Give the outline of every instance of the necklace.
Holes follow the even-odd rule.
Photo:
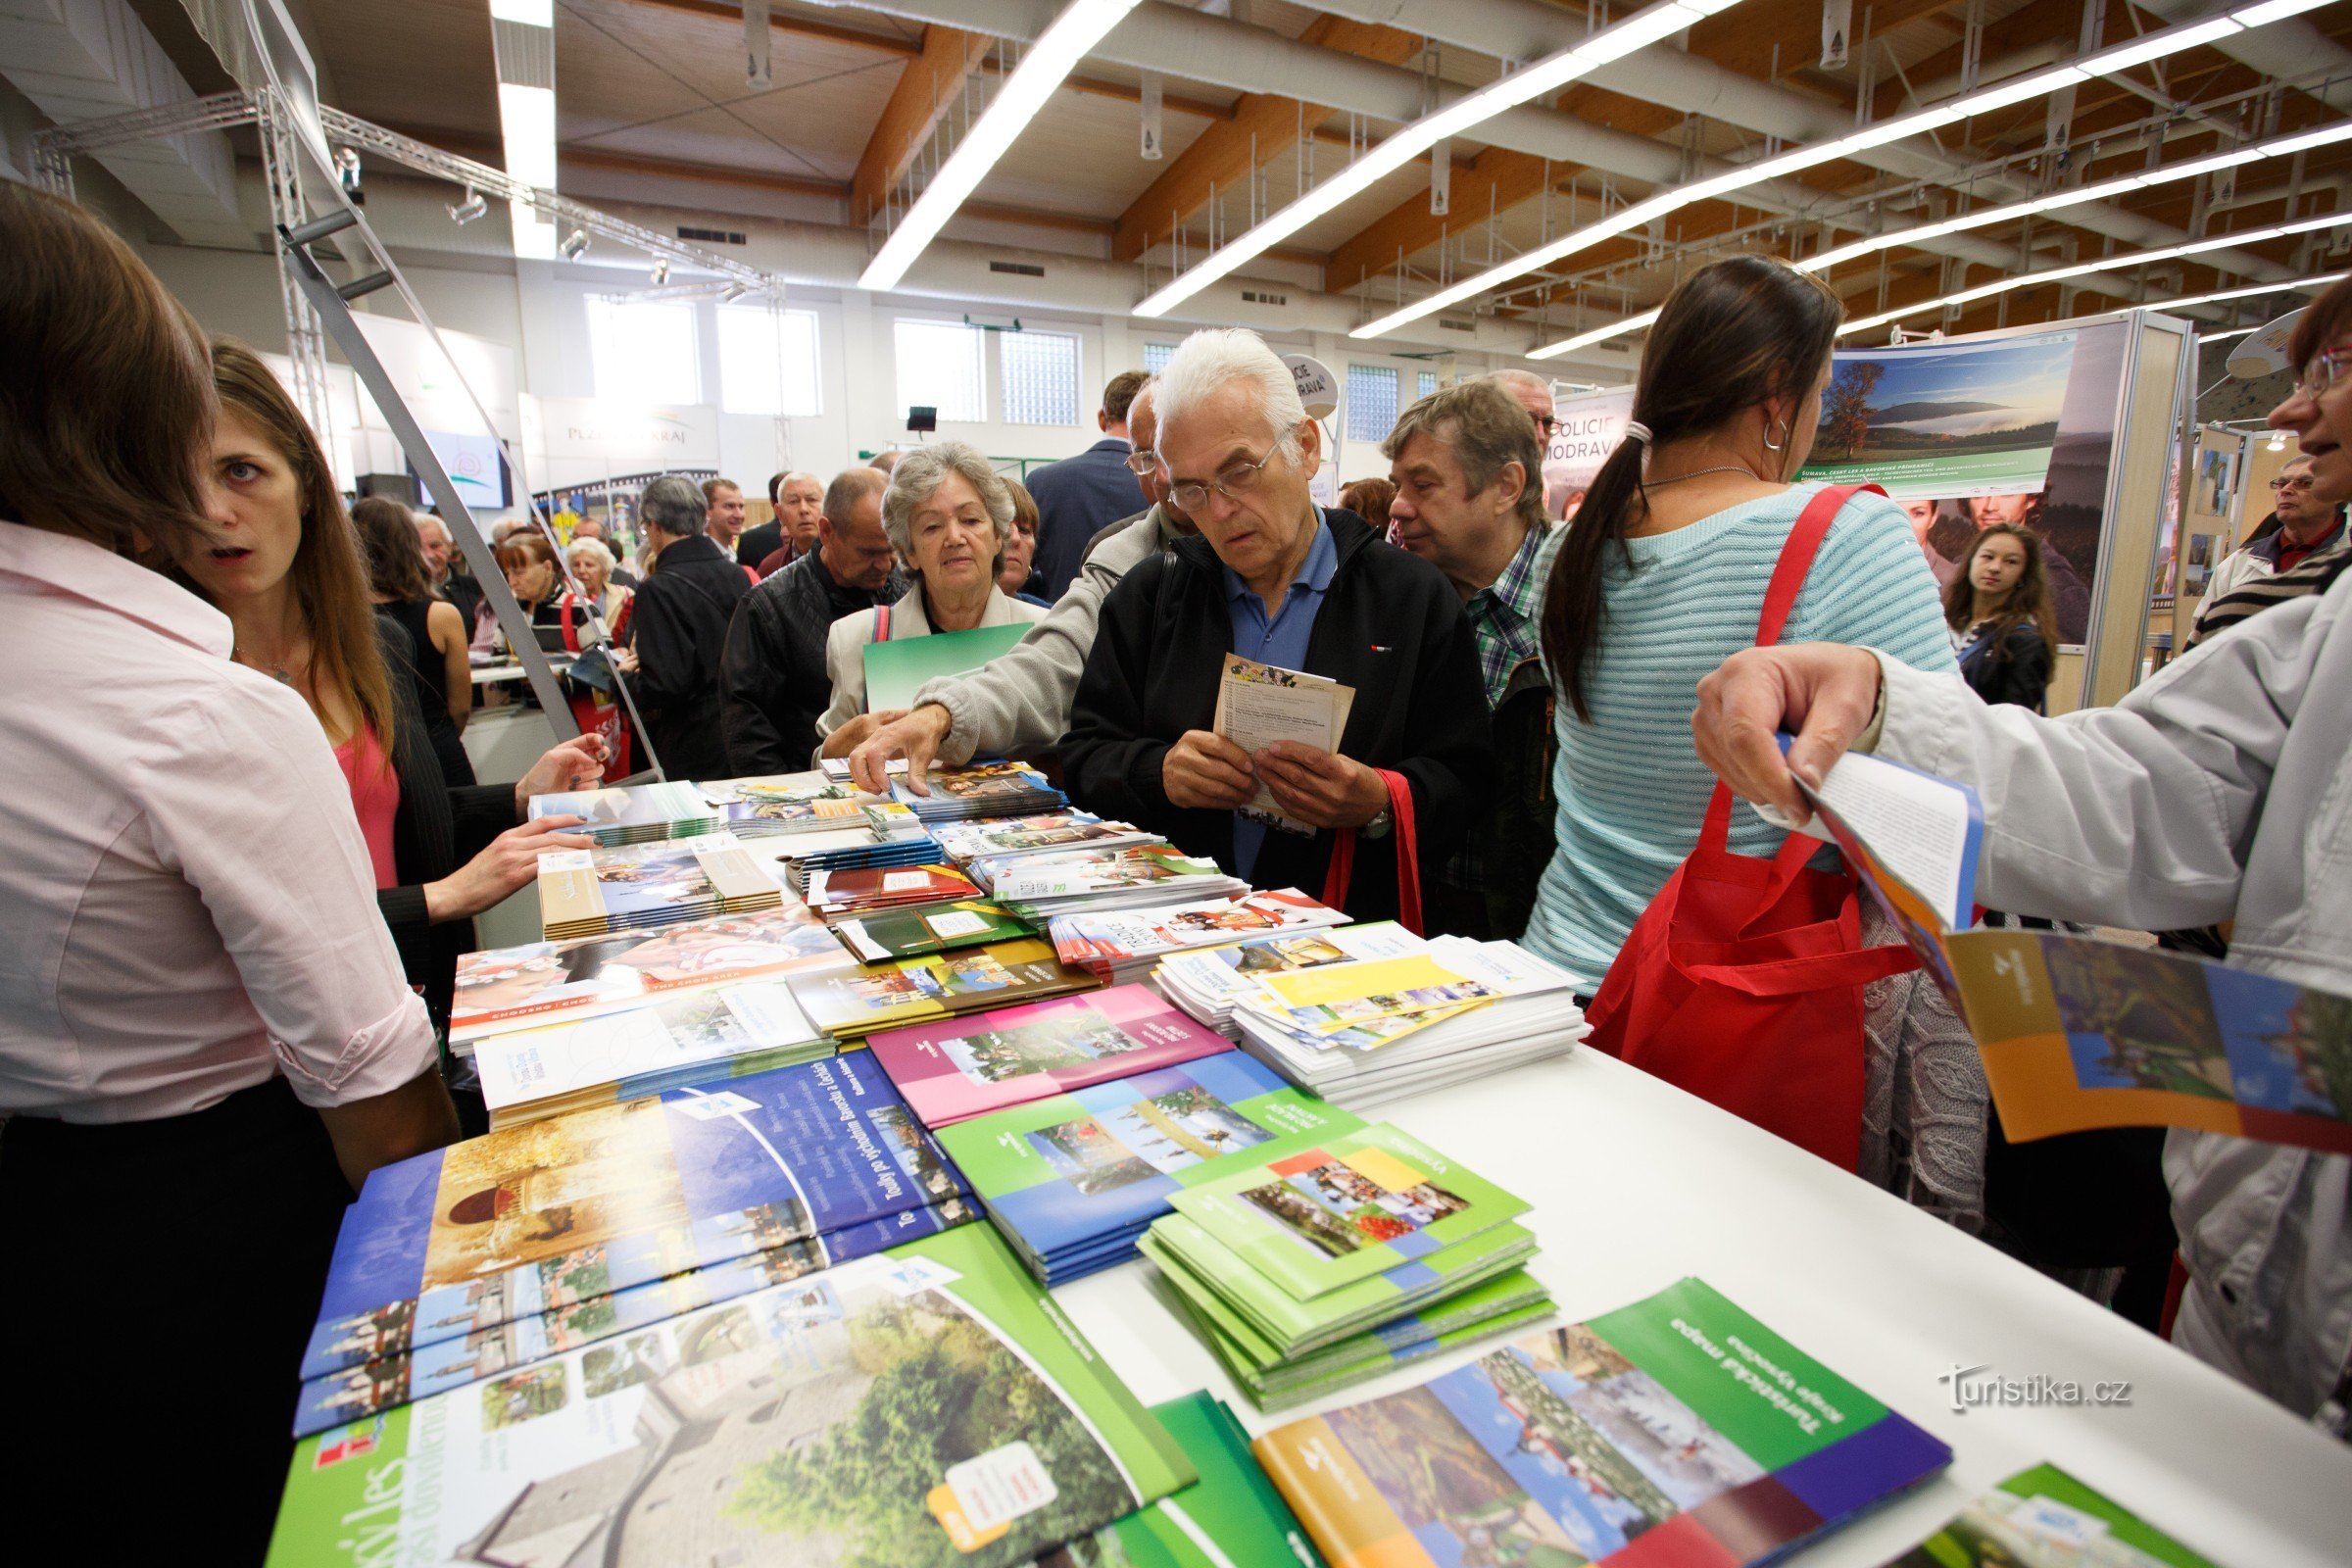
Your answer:
[[[289,667],[283,664],[260,662],[248,657],[240,647],[232,645],[232,661],[244,663],[249,667],[268,674],[282,684],[291,687],[295,685],[294,677]]]
[[[1717,472],[1737,472],[1754,478],[1752,471],[1740,465],[1719,465],[1662,478],[1644,478],[1642,482],[1643,488],[1674,483]]]

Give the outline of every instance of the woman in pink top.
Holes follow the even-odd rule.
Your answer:
[[[292,691],[231,662],[228,620],[154,568],[205,550],[227,526],[227,506],[206,475],[215,402],[204,341],[123,241],[73,204],[0,180],[0,727],[9,768],[0,810],[0,1108],[13,1116],[0,1139],[0,1343],[15,1348],[5,1403],[24,1435],[8,1479],[33,1519],[149,1523],[169,1533],[179,1556],[257,1562],[283,1484],[299,1363],[344,1205],[369,1170],[447,1143],[458,1127],[436,1068],[432,1030],[372,904],[368,858],[318,725]],[[141,1459],[132,1445],[178,1422],[196,1438]]]

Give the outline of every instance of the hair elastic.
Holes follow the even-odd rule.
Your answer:
[[[1647,446],[1654,440],[1653,433],[1645,423],[1636,420],[1629,420],[1626,427],[1626,439]]]

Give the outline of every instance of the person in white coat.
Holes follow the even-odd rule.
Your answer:
[[[2018,707],[1985,707],[1958,679],[1919,672],[1871,651],[1819,643],[1738,654],[1700,684],[1693,726],[1700,757],[1740,795],[1800,819],[1806,814],[1789,773],[1817,780],[1845,749],[1863,750],[1975,786],[1985,811],[1980,897],[2003,909],[2149,930],[2233,922],[2231,964],[2352,996],[2352,801],[2344,760],[2352,746],[2352,586],[2339,565],[2331,584],[2244,620],[2168,666],[2116,705],[2045,719]],[[2352,1158],[2216,1134],[2174,1131],[2164,1160],[2188,1282],[2174,1330],[2174,1343],[2343,1437],[2352,1388]],[[2352,500],[2352,278],[2343,279],[2307,310],[2292,344],[2299,384],[2270,422],[2298,435],[2321,500]],[[1784,727],[1799,731],[1785,760],[1773,737]]]

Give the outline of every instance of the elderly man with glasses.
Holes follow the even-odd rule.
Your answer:
[[[1320,893],[1341,833],[1376,842],[1354,846],[1347,910],[1362,920],[1395,916],[1400,905],[1396,852],[1386,846],[1398,814],[1388,774],[1400,781],[1416,826],[1419,878],[1426,880],[1461,841],[1493,764],[1491,728],[1477,656],[1459,598],[1435,566],[1382,544],[1358,516],[1316,507],[1308,486],[1321,459],[1321,428],[1305,415],[1287,366],[1251,332],[1232,329],[1193,333],[1159,374],[1157,452],[1171,498],[1200,531],[1134,568],[1106,598],[1062,748],[1067,787],[1078,805],[1149,827],[1259,886]],[[1211,731],[1227,653],[1346,683],[1355,694],[1337,752],[1283,742],[1251,754]],[[1242,812],[1261,782],[1294,832]]]
[[[2344,508],[2320,501],[2315,494],[2311,459],[2299,456],[2287,463],[2270,483],[2276,529],[2257,528],[2250,541],[2218,564],[2206,588],[2205,603],[2199,613],[2198,628],[2202,634],[2206,615],[2227,595],[2259,579],[2292,569],[2308,558],[2336,550],[2346,542]]]

